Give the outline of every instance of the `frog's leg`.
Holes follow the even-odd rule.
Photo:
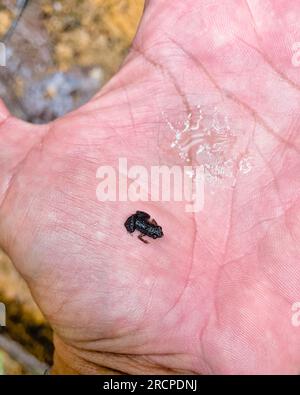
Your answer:
[[[135,215],[133,215],[129,217],[126,221],[124,225],[129,233],[133,233],[135,230],[135,222],[136,218]]]
[[[159,226],[158,225],[155,219],[152,219],[150,222],[150,224],[151,224],[155,226]]]
[[[146,240],[144,240],[145,235],[143,235],[142,233],[138,236],[139,240],[140,240],[144,243],[146,244],[150,243]]]

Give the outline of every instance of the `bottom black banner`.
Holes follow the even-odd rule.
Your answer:
[[[122,392],[133,393],[144,392],[149,393],[153,392],[186,391],[193,393],[216,390],[220,388],[222,392],[226,389],[233,391],[256,390],[260,389],[262,384],[266,384],[269,390],[274,385],[277,390],[287,390],[289,385],[293,383],[299,387],[299,376],[290,377],[288,376],[2,376],[0,379],[0,391],[2,394],[5,389],[10,390],[16,389],[21,393],[26,390],[31,394],[41,394],[46,391],[51,392],[59,390],[68,392],[73,391],[91,394],[104,393],[117,393]]]

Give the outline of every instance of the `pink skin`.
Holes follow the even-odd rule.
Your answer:
[[[300,136],[299,132],[300,68],[292,64],[293,44],[300,40],[298,25],[300,3],[290,0],[242,2],[238,0],[213,1],[207,0],[165,1],[153,0],[148,2],[142,22],[131,52],[122,69],[98,95],[80,109],[48,125],[33,126],[11,117],[2,103],[0,109],[0,243],[28,283],[35,299],[55,330],[56,352],[55,372],[97,372],[102,367],[129,373],[182,372],[234,374],[249,373],[300,373],[300,328],[292,324],[292,304],[300,300]],[[221,188],[214,194],[206,192],[204,210],[196,214],[187,214],[182,203],[140,202],[100,203],[96,198],[96,170],[101,165],[116,165],[119,157],[127,157],[129,165],[178,164],[177,152],[169,149],[168,138],[161,139],[163,132],[169,133],[162,115],[163,110],[175,120],[178,114],[187,114],[190,108],[203,103],[216,103],[248,137],[246,149],[252,152],[254,167],[246,176],[238,175],[235,188]],[[122,222],[137,209],[147,211],[162,225],[165,237],[146,245],[126,233]],[[243,142],[234,149],[246,150]]]

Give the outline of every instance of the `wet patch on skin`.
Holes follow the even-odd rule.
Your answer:
[[[242,130],[240,122],[234,122],[216,105],[198,105],[180,121],[172,121],[169,114],[163,113],[164,120],[171,139],[170,148],[176,151],[182,163],[191,166],[203,166],[206,181],[212,185],[221,185],[234,186],[238,175],[240,174],[244,175],[252,172],[253,160],[249,152],[249,143],[253,130]],[[193,178],[194,172],[190,171],[189,176]]]

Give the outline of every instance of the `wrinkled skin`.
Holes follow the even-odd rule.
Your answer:
[[[300,136],[299,132],[300,68],[293,65],[293,43],[299,40],[299,28],[300,4],[291,0],[241,2],[236,0],[218,2],[207,0],[148,1],[133,48],[122,69],[95,98],[78,110],[48,125],[33,126],[14,119],[1,104],[0,149],[0,242],[29,286],[35,299],[55,330],[56,354],[54,372],[100,372],[102,368],[131,373],[181,372],[194,373],[300,373],[300,327],[292,324],[292,304],[300,300]],[[210,102],[218,104],[249,138],[247,148],[252,154],[253,170],[245,176],[237,175],[235,188],[220,187],[214,195],[207,187],[203,211],[193,214],[185,212],[183,203],[141,202],[99,202],[96,197],[96,170],[101,165],[116,165],[119,156],[128,158],[129,165],[178,164],[178,153],[168,149],[168,138],[160,138],[167,130],[162,113],[185,114],[195,105]],[[165,236],[146,245],[126,233],[122,222],[137,209],[148,212],[162,225]]]

